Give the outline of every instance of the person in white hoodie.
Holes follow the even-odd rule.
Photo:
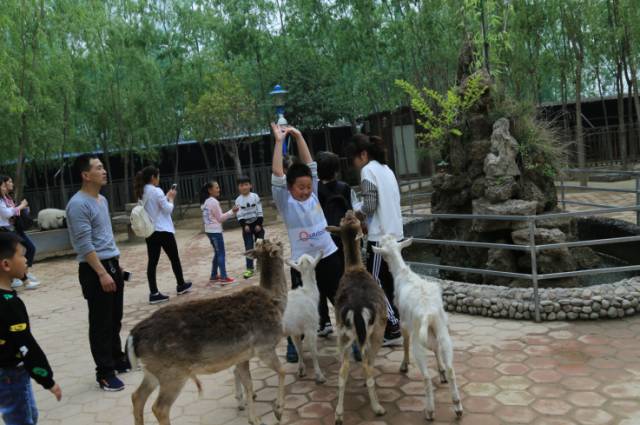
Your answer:
[[[171,217],[174,207],[174,202],[177,192],[173,187],[165,194],[159,186],[160,179],[159,168],[152,166],[147,166],[137,173],[135,180],[135,193],[137,198],[142,200],[145,210],[154,224],[154,232],[145,240],[147,247],[148,256],[147,275],[150,293],[149,298],[149,304],[155,304],[165,302],[169,300],[168,296],[161,293],[158,289],[156,278],[156,272],[161,250],[165,251],[170,260],[177,283],[176,290],[178,296],[191,291],[192,282],[185,282],[175,235],[175,228]]]
[[[387,298],[388,322],[385,332],[383,346],[400,345],[402,340],[399,324],[399,317],[397,308],[393,305],[394,295],[394,287],[393,278],[381,255],[374,253],[372,249],[385,234],[392,234],[398,241],[404,239],[399,186],[394,173],[386,164],[386,155],[381,138],[374,136],[369,137],[363,134],[354,135],[346,148],[347,155],[354,167],[360,171],[360,177],[363,203],[359,211],[366,217],[366,225],[368,230],[367,255],[367,268],[383,289]]]
[[[224,243],[222,223],[233,216],[240,208],[236,205],[227,212],[223,213],[218,200],[221,191],[218,183],[214,181],[210,181],[202,187],[200,197],[202,213],[205,231],[208,237],[214,250],[214,256],[212,260],[212,268],[210,278],[210,283],[218,283],[222,285],[233,283],[234,279],[228,276],[226,270],[225,248]]]

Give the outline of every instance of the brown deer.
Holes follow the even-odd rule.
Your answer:
[[[153,405],[152,410],[160,425],[170,425],[170,409],[188,379],[194,379],[198,385],[197,375],[214,373],[236,365],[235,376],[245,389],[250,425],[257,425],[261,422],[256,416],[253,403],[254,396],[248,361],[255,356],[279,374],[278,396],[274,409],[275,418],[281,419],[284,406],[284,371],[274,349],[283,336],[282,319],[287,300],[287,286],[285,278],[282,244],[258,240],[254,249],[244,254],[257,259],[260,270],[260,284],[227,296],[200,300],[164,307],[136,325],[131,332],[127,344],[131,362],[134,367],[140,361],[144,374],[143,381],[132,396],[135,424],[144,425],[143,412],[146,401],[156,387],[160,387],[158,398]],[[235,394],[239,401],[239,408],[243,408],[242,394]]]
[[[351,345],[356,342],[361,352],[363,359],[362,364],[365,376],[372,409],[376,415],[383,415],[387,412],[379,403],[375,389],[375,382],[372,369],[376,355],[382,344],[384,332],[387,320],[387,315],[384,292],[372,276],[365,268],[360,253],[360,240],[363,236],[360,222],[352,211],[348,211],[340,223],[340,227],[331,226],[327,228],[330,232],[340,235],[344,246],[345,264],[345,271],[340,281],[335,300],[336,319],[338,334],[338,352],[342,362],[339,374],[338,385],[338,402],[335,414],[335,423],[339,425],[343,424],[344,402],[344,393],[349,371],[349,353]]]

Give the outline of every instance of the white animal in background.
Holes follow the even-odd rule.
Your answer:
[[[61,209],[47,208],[48,209],[43,209],[38,212],[37,221],[39,226],[41,230],[48,230],[62,228],[66,227],[66,211]]]
[[[453,367],[453,351],[451,339],[448,330],[448,320],[443,306],[441,286],[433,279],[425,278],[413,272],[404,261],[400,251],[413,243],[411,238],[398,243],[393,235],[385,235],[379,242],[377,247],[373,247],[374,252],[380,253],[389,266],[390,271],[394,278],[395,304],[399,310],[404,341],[404,358],[401,365],[400,372],[407,372],[409,361],[409,346],[410,342],[415,360],[419,367],[425,381],[426,419],[432,422],[435,408],[432,384],[428,374],[427,357],[427,349],[433,351],[436,357],[441,383],[449,382],[455,413],[459,417],[463,414],[463,410]]]
[[[316,332],[319,321],[318,305],[319,301],[319,293],[315,273],[315,269],[323,254],[321,251],[315,258],[307,254],[302,255],[297,262],[285,260],[288,265],[299,272],[302,278],[302,286],[289,291],[287,303],[283,318],[284,335],[291,336],[298,354],[298,376],[302,377],[306,375],[303,357],[303,346],[302,335],[308,340],[314,367],[316,383],[320,384],[327,381],[321,370],[318,361],[317,336]]]

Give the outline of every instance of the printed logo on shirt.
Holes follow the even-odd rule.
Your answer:
[[[32,371],[35,375],[43,377],[47,377],[49,374],[47,370],[43,368],[37,367],[36,367],[32,369]]]
[[[25,323],[21,323],[17,324],[10,326],[9,330],[12,332],[19,332],[23,331],[27,329],[27,324]]]
[[[3,296],[5,300],[10,300],[14,297],[13,294],[4,294],[4,296]]]
[[[305,231],[301,231],[299,234],[299,240],[305,242],[311,240],[315,240],[319,239],[322,235],[326,233],[326,230],[320,230],[315,232],[309,233]]]
[[[19,348],[20,354],[21,352],[22,357],[26,357],[29,351],[28,347],[24,346],[22,346]]]

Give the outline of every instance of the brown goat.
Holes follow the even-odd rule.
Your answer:
[[[339,425],[343,423],[344,403],[344,393],[349,371],[349,353],[351,345],[356,342],[362,354],[363,360],[362,364],[365,376],[372,409],[376,415],[385,415],[385,410],[378,401],[372,370],[376,355],[382,344],[387,318],[387,313],[384,292],[369,272],[365,269],[360,253],[360,240],[362,236],[361,224],[352,211],[348,211],[340,223],[340,227],[331,226],[326,228],[333,233],[340,235],[343,242],[345,259],[345,271],[340,281],[335,300],[336,319],[338,334],[338,352],[341,357],[342,362],[339,374],[338,387],[338,402],[335,414],[335,423]]]
[[[274,349],[283,336],[282,319],[287,297],[282,244],[258,240],[254,249],[245,254],[257,259],[260,270],[260,286],[248,288],[228,296],[200,300],[164,307],[136,325],[128,338],[128,353],[134,367],[139,359],[144,373],[144,379],[132,396],[135,424],[144,425],[143,412],[146,401],[156,387],[160,386],[159,394],[152,409],[160,425],[170,425],[170,409],[188,379],[192,378],[198,383],[196,375],[214,373],[236,365],[235,376],[245,389],[249,412],[249,424],[256,425],[260,423],[255,414],[253,403],[253,388],[249,368],[249,360],[256,356],[277,373],[279,378],[278,398],[274,408],[274,415],[279,419],[282,415],[284,404],[284,371]],[[237,394],[240,403],[239,408],[243,408],[242,396]]]

